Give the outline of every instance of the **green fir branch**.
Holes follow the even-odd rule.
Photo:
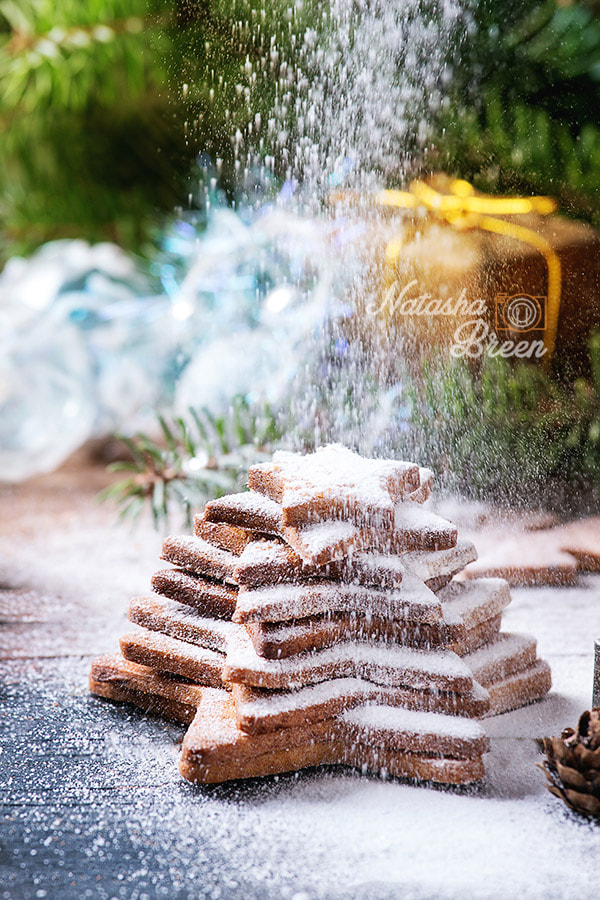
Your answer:
[[[493,497],[514,505],[529,504],[540,498],[552,503],[552,492],[557,483],[574,486],[584,480],[600,491],[600,333],[590,338],[589,351],[591,376],[565,385],[530,363],[513,364],[506,360],[485,358],[478,373],[462,360],[433,359],[424,364],[419,376],[412,379],[398,401],[410,406],[409,429],[401,430],[393,414],[388,430],[380,439],[388,454],[417,459],[433,468],[443,488],[477,499]]]
[[[116,504],[121,518],[137,519],[145,508],[149,508],[156,526],[166,523],[173,508],[184,512],[186,524],[190,525],[193,511],[199,509],[208,499],[244,489],[246,485],[248,467],[267,458],[281,437],[276,418],[267,405],[257,408],[251,407],[244,398],[235,396],[227,415],[215,416],[206,409],[190,409],[187,416],[171,418],[158,414],[157,419],[162,438],[160,443],[141,432],[131,437],[118,435],[130,459],[114,462],[107,468],[110,473],[128,472],[127,477],[105,488],[98,496],[99,501],[110,501]]]
[[[556,197],[564,211],[600,226],[600,205],[597,195],[600,169],[600,22],[593,2],[575,0],[571,2],[503,0],[497,3],[476,5],[473,12],[478,27],[468,49],[470,53],[457,68],[450,101],[442,113],[425,165],[473,180],[478,188],[492,192],[546,193]]]

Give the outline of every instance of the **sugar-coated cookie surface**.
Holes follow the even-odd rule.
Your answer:
[[[237,586],[226,584],[176,569],[168,569],[156,572],[152,578],[151,583],[153,590],[158,594],[196,608],[206,615],[230,619],[235,611],[238,594]]]
[[[277,534],[281,531],[282,523],[282,511],[279,504],[260,493],[251,491],[228,495],[208,502],[205,507],[203,517],[207,522],[226,524],[250,530],[271,534]]]
[[[235,699],[237,721],[242,730],[251,733],[256,733],[330,717],[348,709],[375,702],[415,710],[442,713],[446,715],[479,718],[488,714],[491,708],[490,693],[475,682],[471,691],[459,694],[443,691],[432,687],[427,690],[383,686],[362,678],[336,678],[292,690],[269,691],[238,684],[231,685],[232,694]]]
[[[362,616],[354,614],[338,613],[278,623],[256,622],[246,623],[245,627],[258,654],[267,658],[280,659],[306,651],[312,651],[332,646],[340,641],[353,639],[376,643],[396,643],[427,649],[444,646],[461,656],[491,641],[500,632],[501,616],[496,615],[466,629],[462,622],[427,624],[414,624],[391,619]]]
[[[526,669],[535,663],[537,643],[535,639],[529,635],[506,633],[500,633],[491,643],[472,652],[464,657],[464,662],[468,665],[477,681],[484,686],[507,678]]]
[[[467,565],[477,559],[477,552],[472,542],[461,539],[458,539],[455,546],[447,549],[424,551],[411,551],[404,554],[402,561],[405,568],[413,574],[425,581],[442,576],[458,574]]]
[[[282,584],[274,587],[240,588],[233,621],[245,623],[255,621],[275,622],[338,611],[343,612],[350,610],[359,613],[414,622],[439,622],[442,617],[442,604],[435,594],[420,581],[410,576],[406,576],[399,587],[392,590],[384,591],[366,586],[340,584],[326,580],[301,583]]]
[[[208,782],[230,780],[277,772],[325,763],[346,764],[377,772],[384,771],[396,776],[452,784],[468,783],[481,779],[484,772],[481,756],[487,746],[484,732],[475,730],[452,737],[448,730],[438,734],[434,723],[404,719],[397,728],[381,727],[367,716],[365,721],[344,721],[344,716],[304,725],[250,736],[240,731],[235,720],[235,700],[224,692],[205,690],[197,714],[184,739],[180,767],[185,777],[195,781]],[[432,748],[429,755],[412,749],[425,747],[428,735]],[[435,754],[447,752],[447,757]]]
[[[274,454],[272,462],[254,466],[249,469],[249,487],[282,505],[282,526],[298,526],[319,518],[343,517],[357,523],[392,527],[394,502],[420,487],[419,467],[411,463],[364,458],[340,445],[328,445],[309,455],[279,451]]]
[[[139,632],[132,632],[121,637],[120,642],[121,653],[125,659],[146,666],[154,668],[159,673],[169,673],[187,678],[196,683],[218,687],[223,687],[223,671],[225,656],[221,653],[176,639],[167,635],[144,629]]]
[[[89,679],[89,686],[92,693],[110,700],[131,703],[150,712],[187,724],[193,720],[200,702],[202,689],[198,686],[180,682],[171,677],[162,675],[153,669],[124,659],[121,654],[116,653],[97,658],[92,664]]]
[[[339,677],[361,677],[383,685],[425,688],[429,686],[459,693],[469,691],[473,685],[472,672],[462,659],[449,650],[427,651],[396,645],[369,644],[359,641],[347,641],[323,650],[278,660],[266,659],[257,655],[251,640],[245,630],[239,629],[229,643],[224,668],[224,680],[260,687],[277,688],[291,688]]]
[[[521,707],[527,704],[543,699],[552,687],[552,679],[550,667],[546,661],[538,659],[531,666],[504,679],[488,686],[488,690],[490,697],[490,709],[488,715],[498,715]]]
[[[408,495],[405,501],[386,500],[387,515],[383,518],[366,514],[362,517],[343,518],[339,506],[323,505],[320,515],[292,522],[285,518],[283,505],[253,489],[243,493],[233,494],[207,503],[202,517],[196,521],[197,534],[202,521],[232,526],[240,529],[279,536],[297,553],[301,560],[312,566],[323,566],[342,559],[361,550],[373,550],[388,555],[408,551],[436,551],[454,547],[457,539],[456,527],[440,517],[423,508]]]
[[[256,533],[238,526],[223,523],[207,521],[203,515],[194,515],[194,534],[218,548],[227,550],[239,556],[250,541],[256,540]]]
[[[234,570],[238,558],[231,552],[218,547],[194,535],[183,535],[181,536],[171,536],[165,539],[162,546],[162,559],[181,567],[187,571],[214,579],[231,583],[235,583]]]
[[[204,616],[192,607],[164,597],[154,596],[133,598],[130,602],[128,616],[130,621],[149,630],[158,632],[201,647],[223,653],[227,652],[227,642],[237,627],[229,620]]]

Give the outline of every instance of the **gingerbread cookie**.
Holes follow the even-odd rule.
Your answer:
[[[406,499],[419,503],[423,503],[427,501],[433,492],[434,480],[434,473],[431,469],[421,467],[419,470],[419,476],[420,482],[419,487],[409,492]]]
[[[571,554],[577,561],[579,568],[585,571],[592,572],[600,572],[600,516],[589,517],[560,526],[545,534],[551,539],[557,538],[562,551]]]
[[[304,561],[314,565],[323,566],[361,550],[370,550],[387,554],[398,554],[416,550],[435,551],[454,547],[457,540],[457,529],[451,523],[413,503],[403,502],[394,507],[394,526],[389,530],[357,525],[343,520],[329,520],[301,527],[283,526],[280,533],[282,538],[293,548]]]
[[[98,696],[117,701],[130,703],[147,711],[187,724],[193,720],[201,698],[201,688],[160,674],[153,669],[126,660],[119,654],[112,654],[95,659],[92,665],[89,678],[89,687],[91,692]]]
[[[225,693],[205,690],[197,714],[184,740],[179,771],[189,780],[207,783],[262,775],[326,763],[341,763],[391,774],[400,777],[451,783],[468,783],[483,776],[481,755],[486,749],[486,738],[474,723],[456,727],[457,719],[447,724],[442,717],[427,720],[418,714],[412,719],[409,711],[403,711],[396,717],[394,709],[374,715],[367,709],[359,716],[345,720],[343,715],[336,719],[250,736],[241,732],[236,723],[234,701]],[[451,755],[444,757],[416,753],[408,748],[424,746],[428,739],[438,748],[450,749]]]
[[[454,581],[439,591],[436,595],[442,604],[444,622],[449,627],[461,624],[466,631],[500,614],[510,604],[511,598],[507,582],[500,578],[481,578],[463,582]]]
[[[429,648],[450,644],[459,655],[484,643],[499,631],[498,619],[502,611],[511,601],[507,583],[499,579],[481,579],[463,583],[455,583],[440,592],[442,615],[436,623],[413,622],[406,618],[381,617],[371,614],[336,612],[307,617],[299,616],[294,621],[245,621],[247,630],[258,654],[270,658],[284,658],[303,651],[320,649],[349,638],[400,643]]]
[[[349,677],[361,677],[379,684],[395,687],[400,686],[425,689],[429,686],[439,690],[459,693],[471,690],[473,683],[472,674],[467,665],[455,654],[449,651],[427,651],[396,645],[367,644],[359,641],[347,641],[325,650],[301,654],[285,659],[273,660],[258,656],[247,633],[241,628],[230,640],[223,673],[224,680],[259,687],[291,689],[330,679]]]
[[[201,575],[210,578],[235,584],[234,569],[237,563],[237,557],[232,553],[215,546],[199,537],[190,535],[172,536],[165,539],[162,546],[162,559],[179,566],[189,572]]]
[[[193,608],[173,600],[157,596],[132,598],[127,615],[130,621],[151,631],[157,631],[174,638],[222,653],[226,653],[228,640],[237,627],[229,620],[203,616]]]
[[[448,758],[470,759],[479,757],[488,750],[488,740],[480,724],[468,718],[462,718],[436,713],[415,711],[400,707],[381,704],[370,704],[347,710],[336,719],[335,730],[339,727],[344,740],[370,746],[380,746],[387,749],[433,756],[439,755]]]
[[[206,504],[201,520],[209,523],[224,524],[248,531],[276,535],[281,532],[282,524],[282,509],[277,503],[257,492],[249,491],[229,495],[210,501]]]
[[[489,692],[475,683],[470,691],[459,694],[431,689],[423,691],[400,687],[393,688],[381,686],[362,678],[337,678],[289,691],[277,691],[232,684],[231,688],[235,703],[237,720],[241,729],[249,733],[256,733],[295,726],[337,715],[343,711],[369,703],[378,703],[420,711],[472,718],[479,718],[488,714],[491,707]]]
[[[504,679],[488,686],[487,690],[490,696],[490,709],[487,715],[495,716],[543,699],[552,687],[551,669],[547,662],[543,660],[536,660],[531,666]]]
[[[236,587],[216,582],[206,578],[175,569],[158,571],[152,578],[151,584],[153,589],[156,593],[193,607],[203,612],[205,615],[231,619],[236,607],[238,592]]]
[[[364,586],[344,585],[324,580],[251,589],[240,588],[233,618],[235,622],[244,623],[256,621],[277,622],[342,611],[351,610],[359,614],[393,618],[408,622],[438,622],[442,617],[442,605],[438,597],[421,582],[412,576],[406,576],[403,581],[401,587],[392,591],[384,591]]]
[[[573,584],[577,577],[578,564],[573,555],[563,549],[564,540],[556,528],[549,531],[536,531],[507,536],[504,531],[490,532],[484,537],[478,537],[477,544],[479,555],[477,561],[469,564],[460,577],[465,578],[494,577],[503,577],[512,585],[536,585],[540,584],[559,585]]]
[[[197,684],[219,687],[223,686],[223,671],[225,658],[223,654],[176,639],[164,634],[146,630],[125,634],[120,640],[121,653],[125,659],[154,669],[160,673],[169,673],[186,678]]]
[[[329,616],[323,616],[297,620],[293,622],[271,623],[251,622],[245,626],[258,655],[272,659],[286,658],[302,652],[324,649],[344,640],[363,640],[369,642],[397,643],[427,649],[442,645],[461,656],[489,642],[500,632],[501,616],[496,616],[467,629],[455,623],[448,625],[405,624],[391,620],[340,613]]]
[[[277,535],[293,548],[303,561],[314,566],[324,566],[358,551],[367,549],[392,554],[416,550],[436,551],[455,547],[457,539],[457,529],[453,524],[409,501],[398,503],[393,507],[393,516],[388,527],[376,527],[371,524],[359,526],[352,521],[340,519],[329,519],[299,526],[287,526],[283,524],[282,508],[275,501],[251,491],[232,495],[207,503],[203,514],[207,521],[233,525],[262,533]]]
[[[460,538],[454,547],[437,550],[418,550],[405,553],[402,557],[402,563],[405,569],[428,584],[433,581],[442,579],[447,583],[470,563],[477,559],[477,552],[473,543]]]
[[[247,545],[241,555],[234,569],[234,576],[237,584],[251,587],[297,581],[313,578],[325,578],[352,583],[388,588],[398,587],[401,583],[405,569],[399,557],[365,552],[355,553],[343,559],[324,566],[318,566],[306,562],[286,543],[271,541],[256,541]]]
[[[419,468],[413,464],[388,460],[365,459],[340,445],[328,445],[308,455],[279,451],[274,454],[272,462],[252,466],[249,471],[248,482],[249,488],[268,497],[282,506],[282,526],[301,526],[318,519],[342,518],[356,523],[392,528],[394,519],[394,503],[420,487]]]
[[[257,539],[256,533],[237,526],[207,521],[203,515],[194,515],[194,534],[211,544],[239,556],[249,543]]]
[[[394,509],[394,525],[389,529],[359,526],[345,520],[329,520],[301,527],[283,526],[280,535],[298,554],[304,561],[315,565],[322,566],[361,550],[370,550],[387,554],[398,554],[416,550],[435,551],[454,547],[457,540],[457,530],[455,526],[418,505],[407,501],[396,505]]]
[[[484,687],[503,680],[526,669],[536,662],[536,639],[528,635],[501,633],[489,644],[471,652],[463,657],[463,661],[469,666],[475,680]]]
[[[426,782],[449,785],[465,785],[480,781],[485,773],[482,757],[465,760],[428,757],[417,754],[400,754],[360,744],[348,745],[330,740],[322,743],[310,742],[304,746],[265,753],[253,759],[218,761],[209,766],[203,762],[201,753],[195,753],[195,732],[188,730],[183,744],[179,768],[181,775],[189,781],[205,783],[220,783],[224,781],[260,777],[328,764],[341,764],[356,768],[363,772],[417,782]],[[198,714],[201,720],[205,718],[203,712]]]

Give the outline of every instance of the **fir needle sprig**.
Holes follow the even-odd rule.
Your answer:
[[[104,489],[98,496],[99,501],[110,500],[118,505],[120,518],[137,519],[146,507],[150,508],[155,525],[166,523],[173,508],[184,512],[187,526],[191,524],[192,512],[209,499],[244,488],[249,466],[268,457],[281,438],[276,418],[268,405],[254,408],[243,397],[235,396],[227,415],[215,416],[207,409],[189,409],[187,415],[169,418],[159,414],[157,419],[162,439],[156,440],[145,433],[139,432],[132,436],[119,435],[129,458],[109,464],[108,471],[127,473],[127,477]]]

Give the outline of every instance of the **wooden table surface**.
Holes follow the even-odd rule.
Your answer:
[[[160,538],[147,522],[134,529],[116,525],[114,511],[93,501],[107,476],[79,455],[56,474],[1,490],[0,543],[1,803],[0,898],[193,898],[378,898],[557,897],[591,896],[600,878],[600,829],[570,814],[544,790],[535,738],[574,723],[591,696],[593,638],[600,634],[600,577],[586,577],[577,588],[517,590],[505,618],[508,629],[533,631],[539,638],[541,652],[553,665],[555,689],[548,701],[486,723],[491,740],[485,785],[474,791],[441,791],[373,779],[335,768],[224,786],[194,787],[181,780],[176,767],[182,728],[88,695],[87,674],[93,656],[116,649],[119,634],[126,629],[125,609],[130,595],[146,592],[159,555]]]

